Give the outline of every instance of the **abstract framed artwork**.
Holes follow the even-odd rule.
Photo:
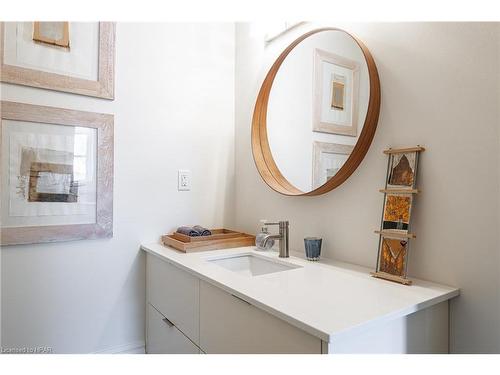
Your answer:
[[[370,274],[375,277],[397,282],[408,286],[413,282],[407,278],[408,253],[411,240],[416,238],[415,234],[410,233],[410,225],[413,202],[414,197],[420,192],[416,189],[417,171],[420,153],[426,150],[422,146],[408,148],[383,150],[388,156],[387,172],[385,183],[385,188],[380,190],[384,195],[384,205],[380,231],[375,231],[379,236],[379,247],[377,256],[376,271]]]
[[[1,219],[0,241],[2,245],[8,245],[102,238],[112,237],[113,229],[113,116],[111,115],[1,101]]]
[[[1,81],[9,83],[29,86],[109,99],[114,99],[115,30],[115,24],[111,22],[0,22],[0,61]]]
[[[357,136],[359,101],[359,82],[360,66],[356,61],[325,51],[319,49],[315,49],[314,56],[314,75],[313,90],[314,94],[313,103],[313,130],[315,131],[342,135]]]
[[[321,186],[336,174],[348,159],[353,149],[353,146],[341,144],[315,141],[313,143],[313,154],[312,179],[313,189]]]
[[[379,271],[382,272],[400,277],[404,277],[406,273],[407,255],[408,240],[404,239],[390,238],[382,237],[382,241],[380,258]]]
[[[392,188],[413,189],[415,186],[415,181],[417,162],[417,152],[398,153],[389,154],[389,171],[388,175],[387,188]]]
[[[412,201],[413,198],[411,194],[386,194],[384,208],[382,230],[392,230],[404,232],[408,232],[411,213]]]

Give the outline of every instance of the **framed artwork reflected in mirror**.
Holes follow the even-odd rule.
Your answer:
[[[348,145],[314,141],[313,144],[313,174],[312,179],[313,189],[320,187],[336,175],[345,163],[352,151],[353,146]]]
[[[313,130],[315,131],[341,135],[356,136],[358,132],[359,82],[360,67],[356,61],[321,49],[316,49],[314,56],[314,71]]]

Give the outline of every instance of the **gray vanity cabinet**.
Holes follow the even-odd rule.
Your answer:
[[[162,354],[166,353],[177,354],[196,354],[200,353],[200,349],[185,335],[173,324],[169,322],[167,318],[163,315],[150,304],[148,302],[147,307],[147,333],[146,352],[150,354]]]
[[[321,340],[267,313],[243,300],[204,281],[200,281],[200,345],[207,354],[216,353],[220,354],[225,353],[298,353],[321,354]]]
[[[147,254],[147,302],[146,353],[209,353],[321,353],[321,340],[267,313],[245,301],[186,272],[153,255]]]

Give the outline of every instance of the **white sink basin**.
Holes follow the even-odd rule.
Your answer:
[[[242,275],[251,276],[255,276],[272,273],[280,272],[301,267],[296,265],[269,259],[266,257],[250,253],[245,253],[241,254],[231,255],[207,259],[207,261]]]

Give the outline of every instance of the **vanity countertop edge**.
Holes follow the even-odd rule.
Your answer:
[[[140,245],[142,250],[160,258],[197,277],[234,295],[308,333],[330,343],[348,334],[362,331],[376,325],[411,314],[458,296],[460,292],[457,288],[412,278],[413,284],[408,286],[371,277],[369,268],[336,261],[326,260],[311,262],[294,256],[284,259],[279,258],[275,251],[256,251],[254,247],[246,247],[190,253],[184,253],[157,243]],[[214,264],[210,264],[205,259],[216,256],[233,255],[253,253],[300,266],[300,268],[269,274],[251,277],[240,275]],[[323,291],[322,286],[329,288]]]

